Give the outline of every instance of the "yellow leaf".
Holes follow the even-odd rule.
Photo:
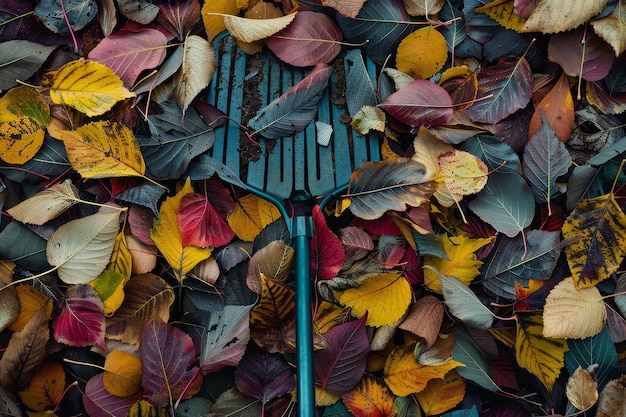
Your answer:
[[[48,407],[52,408],[58,405],[62,398],[65,387],[65,373],[62,365],[58,362],[45,362],[36,372],[28,384],[25,390],[18,392],[21,399],[27,407],[35,411],[44,411]]]
[[[385,131],[386,123],[386,117],[384,111],[378,107],[366,105],[362,107],[352,119],[351,126],[359,133],[363,135],[367,134],[372,130],[383,132]]]
[[[213,0],[209,1],[205,1],[202,10],[202,16],[205,29],[209,42],[213,41],[217,35],[226,29],[223,16],[219,16],[219,14],[237,15],[240,10],[237,4],[237,0]]]
[[[468,286],[474,278],[479,275],[479,268],[483,262],[477,259],[475,252],[479,249],[491,242],[492,238],[484,238],[474,239],[466,237],[462,235],[456,236],[443,235],[442,238],[442,245],[449,259],[444,259],[431,255],[424,255],[424,263],[431,266],[434,270],[427,268],[424,269],[424,281],[426,286],[431,290],[441,294],[442,292],[439,274],[455,277]]]
[[[396,58],[396,66],[398,70],[407,74],[416,79],[426,79],[431,77],[441,69],[447,60],[448,54],[448,49],[444,36],[431,26],[427,26],[413,32],[405,38],[402,41],[398,47]]]
[[[59,131],[59,137],[64,143],[70,163],[79,174],[85,178],[102,178],[136,176],[143,177],[146,169],[139,145],[130,129],[124,125],[115,122],[97,121],[82,126],[73,131]]]
[[[50,109],[43,97],[33,88],[21,86],[9,90],[0,100],[0,159],[10,164],[23,164],[32,159],[42,145],[45,137],[45,129],[50,122]]]
[[[507,29],[513,30],[519,33],[526,22],[526,19],[513,13],[514,7],[514,0],[495,0],[475,9],[474,12],[484,13],[496,21],[502,26]]]
[[[590,409],[597,402],[599,395],[597,389],[597,382],[593,376],[588,371],[583,369],[579,366],[574,373],[569,378],[566,387],[566,395],[571,404],[579,410],[584,411]]]
[[[548,391],[551,392],[564,364],[564,354],[568,350],[566,340],[546,337],[543,336],[543,325],[540,313],[516,312],[517,326],[515,350],[517,363],[523,368],[535,375]]]
[[[57,70],[49,74],[50,78],[42,82],[42,87],[50,87],[50,97],[54,103],[71,107],[90,117],[98,116],[107,112],[119,101],[130,98],[135,97],[134,93],[125,88],[121,79],[109,68],[97,62],[80,59],[67,63]]]
[[[614,8],[611,14],[601,19],[591,21],[594,31],[614,49],[616,56],[621,55],[626,49],[626,1],[621,0]]]
[[[436,341],[440,331],[444,316],[444,307],[442,301],[431,295],[426,295],[418,300],[411,308],[410,312],[400,325],[399,327],[404,330],[409,331],[424,338],[428,346],[432,346]]]
[[[179,281],[183,280],[188,272],[192,270],[198,263],[208,258],[211,254],[213,248],[210,247],[204,248],[193,246],[182,246],[182,234],[179,228],[177,218],[177,214],[182,198],[186,195],[194,192],[191,182],[188,178],[183,187],[175,196],[167,198],[162,204],[159,211],[159,219],[155,219],[153,228],[149,234],[157,247],[163,255],[168,263],[173,269],[175,275]]]
[[[410,285],[404,276],[399,272],[390,272],[373,276],[364,280],[359,287],[347,289],[340,293],[338,299],[341,304],[352,309],[352,313],[355,317],[360,318],[368,314],[366,323],[368,326],[377,327],[388,325],[393,323],[404,315],[408,308],[411,301],[411,290]]]
[[[160,407],[152,404],[146,400],[141,400],[134,403],[130,408],[126,414],[126,417],[170,417],[170,413],[168,407]]]
[[[568,276],[554,287],[547,296],[543,313],[543,336],[548,337],[574,339],[580,339],[590,337],[599,333],[604,327],[607,316],[607,312],[602,296],[596,287],[577,289],[572,278]]]
[[[466,381],[453,369],[446,374],[443,379],[433,379],[429,381],[426,387],[423,391],[416,393],[417,400],[424,413],[428,416],[443,414],[451,409],[461,402],[465,396],[466,390]]]
[[[121,274],[123,278],[123,282],[126,283],[131,276],[132,272],[132,256],[128,247],[125,231],[122,230],[117,236],[110,261],[108,267],[110,269]]]
[[[121,397],[127,397],[136,393],[141,389],[142,379],[142,360],[137,356],[118,350],[113,350],[106,357],[104,366],[103,383],[105,388],[110,394]]]
[[[339,395],[333,394],[318,385],[315,385],[315,406],[329,406],[336,403],[340,399]]]
[[[7,211],[13,218],[23,223],[41,225],[63,213],[70,207],[78,203],[79,199],[78,191],[69,179],[59,183],[55,184],[37,193],[31,197],[12,207]]]
[[[120,273],[106,268],[94,281],[88,283],[98,294],[103,303],[104,307],[103,311],[105,316],[109,317],[113,315],[116,310],[120,307],[124,299],[124,290],[123,290],[125,281],[124,276]]]
[[[268,201],[252,194],[248,194],[236,200],[234,210],[227,219],[228,224],[236,235],[242,240],[248,242],[252,242],[262,229],[282,216],[277,207]]]
[[[7,327],[14,332],[21,332],[35,314],[37,314],[43,305],[47,303],[47,316],[51,316],[53,304],[52,303],[48,303],[49,297],[40,292],[30,285],[20,285],[15,287],[19,299],[20,309],[18,316],[12,324]]]
[[[464,364],[451,359],[437,365],[426,365],[417,361],[414,354],[416,343],[412,343],[395,349],[387,359],[384,370],[384,379],[386,383],[395,395],[401,396],[405,396],[423,391],[426,387],[429,381],[435,379],[442,379],[451,370]]]
[[[439,186],[434,194],[440,204],[447,207],[454,205],[465,196],[477,193],[486,185],[487,181],[488,168],[484,162],[472,154],[461,150],[454,150],[438,157],[440,173],[444,177],[444,182]]]
[[[395,398],[386,386],[381,382],[372,376],[366,374],[353,390],[341,396],[342,400],[348,409],[356,416],[374,416],[378,417],[387,416],[392,416],[393,404]]]
[[[615,200],[612,193],[593,198],[581,200],[566,219],[562,227],[562,233],[565,239],[572,239],[571,243],[565,246],[564,250],[576,287],[580,288],[591,287],[608,278],[619,269],[626,253],[626,247],[623,243],[626,239],[626,216]]]
[[[349,310],[344,308],[339,307],[332,303],[323,300],[319,305],[315,312],[315,318],[314,327],[316,332],[323,334],[335,326],[348,321],[350,317]]]

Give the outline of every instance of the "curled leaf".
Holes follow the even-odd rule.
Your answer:
[[[230,15],[224,16],[224,24],[231,34],[237,39],[248,43],[263,39],[273,35],[286,27],[293,21],[297,14],[297,12],[285,16],[267,19],[256,19],[244,18]]]

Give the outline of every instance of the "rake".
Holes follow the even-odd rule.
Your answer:
[[[258,160],[248,161],[241,157],[240,146],[241,128],[232,123],[216,128],[216,139],[210,155],[231,169],[243,182],[249,191],[271,202],[278,207],[288,227],[295,250],[296,344],[297,408],[299,417],[306,417],[315,415],[313,364],[312,358],[313,346],[311,295],[310,242],[313,232],[311,210],[317,200],[322,208],[329,201],[346,190],[352,171],[366,161],[380,160],[379,138],[374,135],[360,136],[350,126],[340,122],[340,116],[347,111],[332,103],[333,94],[337,94],[336,77],[334,73],[319,103],[316,120],[330,124],[333,130],[330,142],[325,146],[318,144],[315,123],[310,123],[303,131],[291,136],[273,140],[270,147],[262,137],[259,141],[261,152]],[[214,42],[218,65],[208,92],[208,101],[234,120],[241,120],[245,96],[250,92],[243,90],[247,80],[254,76],[260,97],[260,110],[307,75],[308,70],[293,67],[283,63],[267,50],[261,53],[262,68],[251,70],[247,62],[251,58],[238,48],[235,39],[227,34],[221,34]],[[369,78],[374,83],[376,71],[374,62],[366,59]]]

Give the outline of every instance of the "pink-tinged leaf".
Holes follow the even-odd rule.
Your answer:
[[[269,139],[274,139],[302,131],[312,121],[316,114],[319,101],[328,84],[332,69],[326,64],[321,63],[316,65],[306,77],[279,97],[270,103],[249,121],[249,126],[258,133]]]
[[[379,242],[379,249],[376,255],[376,262],[380,263],[385,269],[388,269],[400,266],[405,253],[406,243],[393,238],[389,239],[381,239]]]
[[[152,404],[163,407],[174,404],[179,398],[186,399],[193,397],[200,389],[202,385],[202,379],[198,367],[192,365],[196,358],[196,353],[193,342],[189,335],[157,318],[144,325],[140,353],[143,364],[142,386],[144,391],[144,395]]]
[[[620,114],[626,111],[626,92],[612,92],[607,89],[605,82],[602,80],[597,82],[590,82],[586,84],[587,88],[587,97],[588,101],[599,109],[604,113],[609,114]]]
[[[428,127],[442,125],[448,122],[452,118],[453,112],[452,101],[447,91],[441,87],[427,80],[415,80],[391,95],[382,103],[379,106],[399,121],[413,127],[422,126]]]
[[[368,315],[364,315],[361,319],[338,325],[326,332],[324,336],[328,344],[328,348],[315,351],[313,355],[315,380],[321,387],[334,394],[339,395],[346,393],[353,389],[362,377],[367,365],[367,356],[369,352],[369,339],[367,335],[365,323]]]
[[[548,45],[548,56],[551,61],[559,64],[567,75],[578,77],[579,75],[584,79],[588,81],[598,81],[604,78],[609,72],[613,64],[615,57],[613,50],[603,39],[598,36],[592,30],[578,29],[577,30],[565,32],[551,36]]]
[[[336,277],[343,264],[345,257],[344,249],[340,239],[332,232],[326,223],[322,212],[319,206],[314,206],[312,214],[315,232],[311,240],[311,265],[312,269],[317,271],[317,278],[321,280],[328,280]]]
[[[143,243],[151,246],[155,245],[150,235],[150,232],[153,226],[154,220],[154,213],[146,207],[134,204],[129,208],[128,221],[132,235],[134,236]]]
[[[335,22],[328,15],[311,11],[299,11],[292,22],[284,29],[265,40],[266,46],[280,59],[289,64],[300,67],[312,66],[321,63],[328,63],[334,59],[341,49],[342,32]]]
[[[134,395],[126,397],[121,397],[110,394],[105,387],[103,381],[104,373],[100,373],[89,379],[85,387],[82,397],[84,406],[87,413],[90,417],[125,417],[128,411],[132,405],[141,399],[141,391]]]
[[[393,220],[391,216],[387,214],[385,214],[378,219],[365,221],[363,222],[365,230],[373,234],[378,235],[400,236],[401,232],[397,225]]]
[[[69,287],[61,303],[58,304],[58,314],[53,322],[54,336],[56,341],[70,346],[91,346],[96,345],[106,350],[104,339],[105,329],[105,320],[103,303],[95,289],[89,285],[85,284],[78,284]]]
[[[234,233],[228,225],[204,195],[197,193],[192,193],[184,196],[181,201],[177,214],[177,220],[182,236],[182,242],[183,246],[193,245],[200,247],[214,247],[226,245],[233,239]]]
[[[530,17],[530,16],[535,9],[540,0],[514,0],[514,7],[513,11],[515,15],[526,18]]]
[[[246,351],[246,347],[250,338],[249,318],[251,306],[246,306],[226,305],[222,311],[211,312],[207,320],[201,323],[206,332],[203,335],[200,350],[200,355],[199,360],[202,373],[206,374],[217,371],[227,366],[234,366],[238,364]]]
[[[370,235],[367,234],[361,227],[353,226],[350,226],[343,228],[339,231],[339,235],[346,254],[346,259],[356,260],[366,257],[374,248],[374,243]]]
[[[155,29],[146,28],[139,31],[120,30],[103,39],[88,55],[89,59],[105,65],[113,70],[122,80],[127,87],[132,87],[140,73],[145,70],[154,68],[162,63],[166,55],[167,39],[164,34]]]
[[[198,0],[186,0],[188,1],[162,3],[158,4],[160,11],[157,17],[157,22],[169,31],[173,35],[177,37],[180,41],[184,41],[185,37],[191,30],[201,19],[201,7]]]
[[[275,398],[292,391],[295,387],[295,381],[293,375],[287,362],[281,354],[273,353],[269,353],[257,348],[248,351],[239,364],[235,372],[235,383],[240,392],[250,397],[258,399],[264,404]]]
[[[479,87],[477,100],[465,113],[472,121],[484,123],[495,124],[520,109],[526,107],[531,98],[534,84],[533,75],[529,64],[525,58],[501,58],[496,65],[486,68],[478,75]]]

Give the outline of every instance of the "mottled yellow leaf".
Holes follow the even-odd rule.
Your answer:
[[[113,315],[116,310],[120,307],[124,299],[124,285],[125,281],[123,275],[120,273],[106,268],[94,281],[88,283],[98,294],[103,303],[104,307],[103,311],[105,316],[109,317]]]
[[[483,262],[478,259],[475,252],[479,249],[491,242],[492,238],[484,238],[474,239],[463,236],[452,236],[444,235],[442,238],[442,244],[449,259],[445,259],[430,255],[424,255],[424,263],[436,269],[424,268],[424,280],[425,284],[429,289],[438,293],[442,292],[439,274],[454,277],[468,286],[474,278],[479,275],[479,268]]]
[[[43,411],[49,408],[54,408],[62,400],[65,387],[65,372],[60,362],[45,362],[36,372],[28,384],[25,390],[18,392],[20,398],[28,408],[37,411]]]
[[[219,15],[220,14],[237,15],[240,10],[237,4],[237,0],[212,0],[210,1],[205,1],[202,10],[202,16],[205,29],[209,42],[212,42],[216,36],[226,29],[224,21],[224,17]]]
[[[253,241],[263,228],[281,217],[280,212],[276,206],[268,201],[252,194],[248,194],[236,200],[234,210],[226,220],[233,231],[241,240],[249,242]]]
[[[546,337],[543,336],[543,326],[541,313],[529,312],[516,312],[517,326],[515,350],[516,354],[516,360],[519,366],[527,370],[537,377],[547,390],[551,392],[564,364],[564,354],[568,350],[566,340]]]
[[[142,360],[137,356],[118,350],[112,350],[106,357],[104,366],[105,370],[103,377],[103,385],[110,394],[121,397],[127,397],[136,393],[141,389],[142,375]]]
[[[387,359],[384,370],[384,379],[386,383],[395,395],[401,396],[405,396],[423,391],[426,387],[429,381],[435,379],[442,379],[451,370],[464,364],[451,359],[437,365],[425,365],[417,361],[414,353],[416,344],[412,343],[395,349]]]
[[[443,177],[443,183],[439,185],[434,195],[440,204],[446,207],[449,207],[456,204],[465,196],[477,193],[486,185],[487,181],[488,168],[482,160],[470,153],[460,150],[454,150],[438,157],[440,173]]]
[[[48,302],[49,298],[45,295],[30,285],[20,285],[15,288],[19,300],[20,310],[17,318],[7,327],[12,331],[17,332],[21,331],[36,313],[40,310],[42,306]],[[48,317],[52,312],[52,303],[47,303],[48,313]]]
[[[568,276],[554,287],[547,296],[543,313],[543,333],[544,337],[579,339],[590,337],[599,333],[604,327],[607,316],[607,311],[602,296],[596,287],[577,289],[572,278]]]
[[[208,258],[211,254],[213,248],[210,247],[204,248],[193,246],[183,246],[182,241],[182,234],[178,225],[177,214],[182,198],[186,195],[194,192],[191,182],[188,178],[183,187],[175,196],[169,197],[162,203],[159,212],[159,218],[154,220],[154,226],[150,234],[151,237],[157,247],[163,255],[168,263],[173,269],[175,275],[179,281],[182,281],[191,270],[200,262]]]
[[[571,243],[565,246],[564,250],[575,284],[577,288],[591,287],[608,278],[617,271],[626,254],[626,225],[626,216],[612,194],[607,194],[599,197],[581,200],[566,219],[562,227],[562,232],[565,239],[571,239]]]
[[[396,66],[398,70],[407,74],[416,79],[426,79],[431,77],[441,69],[447,60],[448,54],[448,48],[444,37],[433,26],[427,26],[413,32],[405,38],[402,41],[398,47],[396,58]]]
[[[420,406],[426,415],[429,416],[442,414],[451,409],[461,402],[465,396],[467,382],[453,369],[446,374],[443,379],[433,379],[429,381],[425,389],[415,395]]]
[[[69,106],[90,117],[98,116],[108,112],[117,102],[136,96],[125,87],[123,82],[115,72],[106,66],[97,62],[80,59],[67,63],[57,70],[49,73],[49,77],[42,82],[42,86],[50,88],[50,97],[54,103]]]
[[[584,411],[590,409],[597,401],[599,396],[597,388],[597,382],[595,379],[587,370],[583,369],[579,366],[574,373],[568,379],[566,387],[566,395],[571,404],[579,410]]]
[[[496,21],[502,26],[507,29],[513,30],[519,33],[526,22],[526,19],[513,13],[514,7],[514,0],[495,0],[482,6],[476,8],[474,12],[484,13]]]
[[[391,324],[402,317],[407,310],[411,301],[411,290],[410,285],[405,277],[399,272],[390,272],[373,276],[364,280],[359,287],[345,290],[339,294],[338,299],[341,304],[352,309],[352,314],[359,319],[368,313],[366,324],[369,326],[378,327]]]
[[[10,215],[15,219],[23,223],[41,225],[63,213],[70,207],[79,202],[79,197],[77,188],[72,184],[71,180],[68,179],[60,183],[55,184],[39,192],[7,210]]]

